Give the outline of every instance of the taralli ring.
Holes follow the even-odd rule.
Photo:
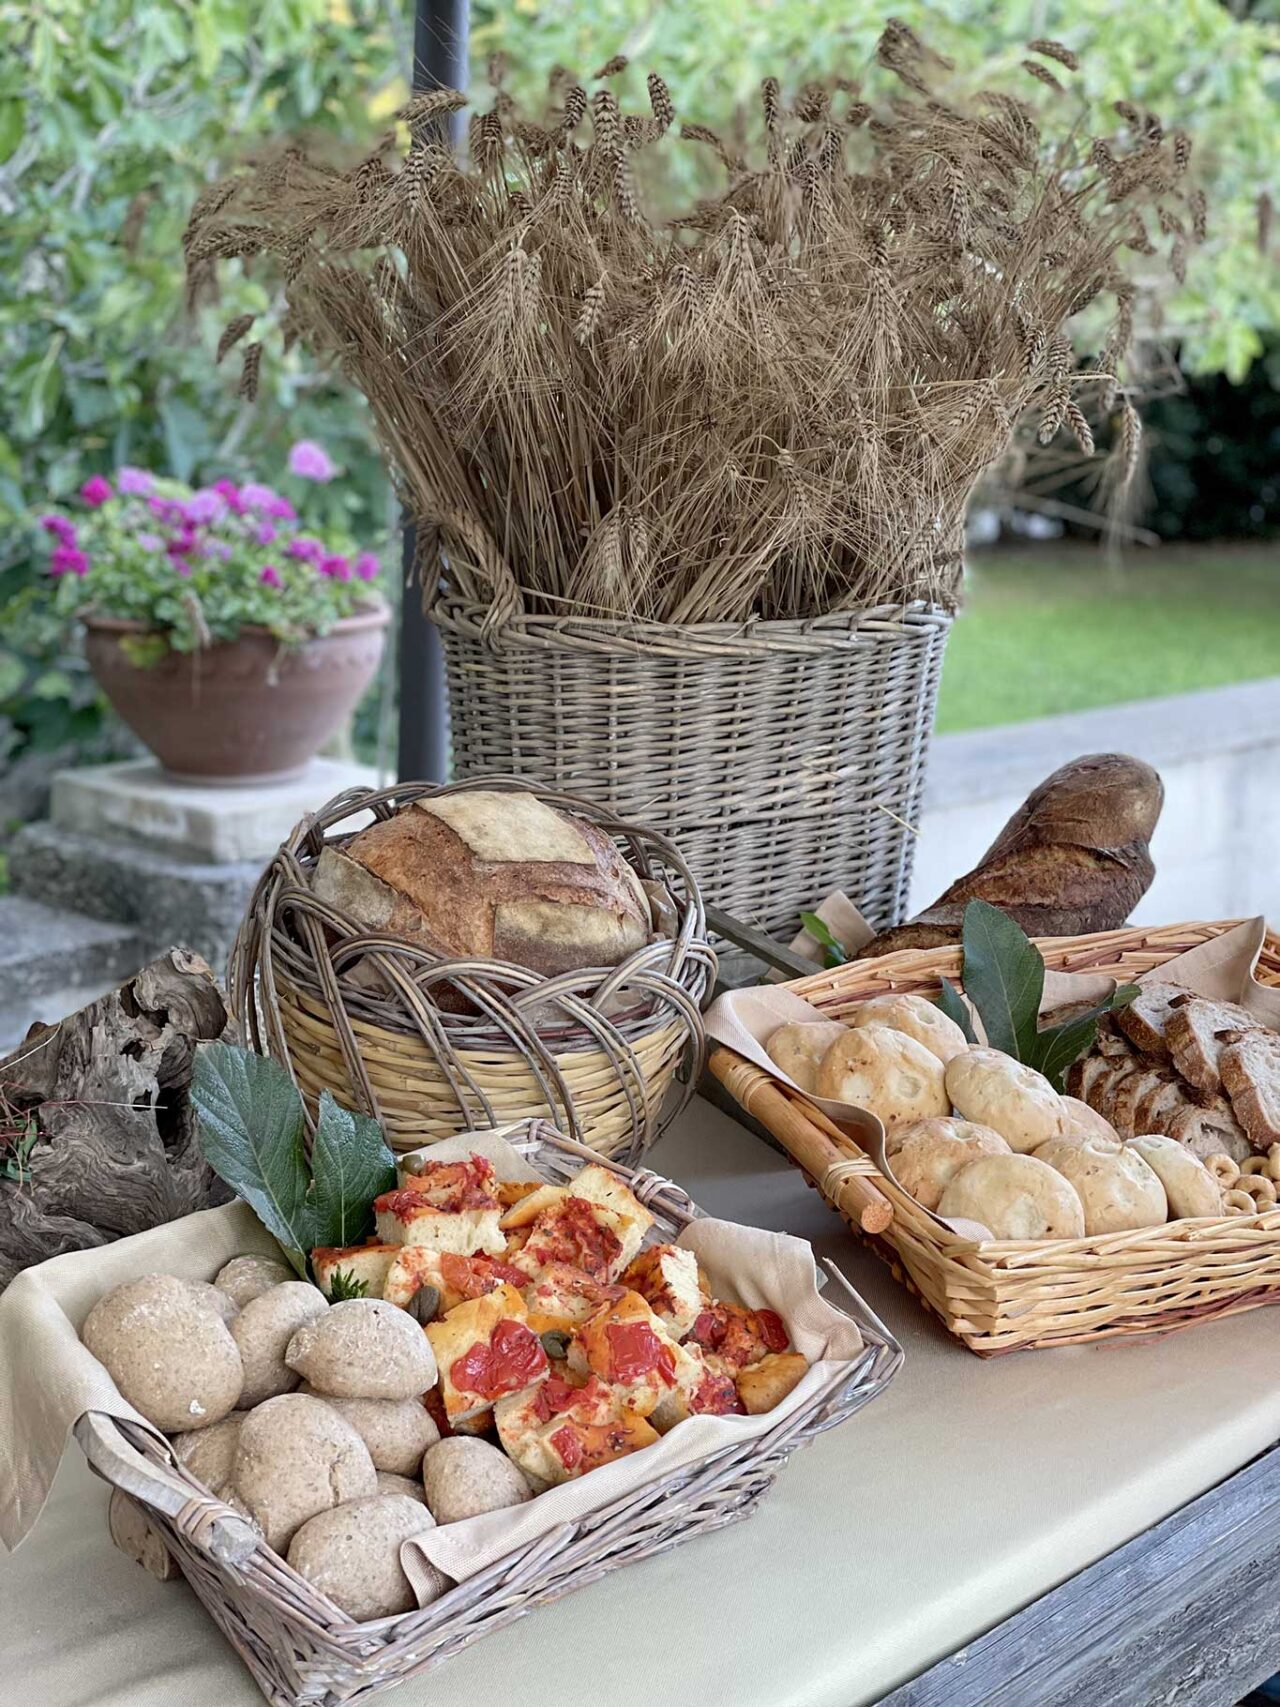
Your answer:
[[[1272,1180],[1280,1182],[1280,1143],[1271,1144],[1268,1152],[1266,1172]]]
[[[1232,1215],[1257,1213],[1257,1206],[1249,1193],[1245,1191],[1232,1189],[1224,1193],[1223,1206],[1225,1213]]]
[[[1238,1184],[1238,1190],[1249,1196],[1258,1210],[1274,1208],[1277,1202],[1277,1191],[1275,1183],[1267,1177],[1256,1174],[1243,1175]]]
[[[1225,1153],[1217,1153],[1205,1158],[1205,1166],[1224,1190],[1229,1190],[1240,1176],[1240,1169],[1233,1159]]]
[[[1243,1176],[1252,1176],[1268,1174],[1270,1165],[1267,1157],[1256,1155],[1249,1158],[1241,1165],[1240,1171]]]

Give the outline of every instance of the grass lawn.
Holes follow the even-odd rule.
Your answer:
[[[1280,546],[1168,546],[1130,553],[1114,567],[1094,548],[1052,544],[976,555],[970,562],[963,607],[949,639],[937,720],[939,731],[959,731],[1280,674]]]

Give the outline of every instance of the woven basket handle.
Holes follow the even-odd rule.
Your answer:
[[[249,1558],[261,1540],[251,1523],[212,1496],[199,1494],[160,1466],[151,1462],[126,1440],[114,1418],[102,1413],[89,1411],[76,1421],[73,1431],[90,1465],[103,1479],[169,1519],[185,1538],[220,1565],[239,1567]]]

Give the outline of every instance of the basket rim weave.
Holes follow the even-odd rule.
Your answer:
[[[1169,1221],[1157,1227],[1064,1240],[974,1242],[943,1226],[877,1168],[873,1158],[804,1097],[723,1045],[713,1052],[709,1067],[747,1111],[760,1119],[829,1203],[957,1337],[980,1354],[1169,1331],[1280,1299],[1280,1206],[1256,1213]],[[959,981],[962,950],[954,946],[903,950],[822,971],[783,986],[833,1017],[875,994],[936,992],[941,975]],[[1035,938],[1047,966],[1058,971],[1120,971],[1136,977],[1244,922],[1233,920],[1121,929],[1069,938]],[[893,1209],[885,1231],[867,1236],[838,1180],[828,1189],[814,1159],[825,1156],[870,1182]],[[1260,982],[1280,986],[1280,934],[1267,930],[1257,971]],[[1150,1270],[1150,1286],[1125,1295],[1126,1278]],[[1090,1291],[1106,1284],[1106,1275],[1115,1274],[1117,1291],[1090,1302]]]
[[[669,838],[571,794],[548,789],[528,777],[486,776],[445,785],[404,781],[382,789],[350,788],[299,822],[258,879],[232,950],[229,980],[232,1011],[252,1049],[279,1059],[298,1083],[280,1006],[294,990],[327,1012],[354,1093],[373,1117],[381,1118],[380,1101],[353,1022],[423,1044],[451,1090],[465,1125],[476,1126],[468,1111],[479,1110],[490,1125],[494,1115],[484,1087],[461,1056],[479,1051],[505,1052],[526,1062],[550,1110],[561,1110],[575,1137],[579,1129],[573,1098],[556,1055],[601,1053],[620,1083],[632,1123],[628,1156],[634,1160],[652,1137],[645,1073],[635,1045],[674,1023],[684,1028],[687,1069],[672,1116],[691,1096],[706,1057],[701,1012],[717,973],[701,893],[690,867]],[[659,886],[675,918],[673,934],[657,937],[613,967],[581,969],[551,977],[503,961],[445,957],[426,944],[365,926],[315,895],[309,879],[324,847],[342,848],[359,829],[341,827],[359,813],[386,820],[415,801],[477,790],[526,793],[586,820],[609,834],[641,881]],[[358,962],[377,971],[382,988],[364,989],[341,975]],[[451,1013],[432,998],[441,985],[461,994],[471,1011]]]
[[[689,1535],[708,1532],[748,1515],[792,1452],[876,1398],[900,1368],[904,1357],[896,1340],[832,1264],[827,1265],[845,1289],[840,1305],[857,1322],[865,1342],[860,1356],[837,1370],[808,1401],[760,1437],[714,1452],[518,1547],[423,1608],[361,1624],[353,1621],[250,1532],[242,1517],[200,1484],[149,1431],[114,1419],[101,1419],[128,1446],[132,1471],[125,1491],[146,1503],[197,1594],[249,1666],[269,1700],[294,1707],[332,1707],[417,1674],[473,1642],[627,1562],[664,1551]],[[645,1244],[674,1237],[702,1213],[685,1192],[666,1177],[604,1159],[603,1164],[625,1181],[656,1217]],[[505,1135],[515,1148],[552,1180],[602,1158],[534,1118]],[[236,1603],[248,1596],[269,1614],[273,1638],[268,1651]],[[645,1521],[655,1512],[659,1529],[628,1541],[628,1517]],[[281,1687],[284,1674],[307,1679],[302,1691]],[[94,1431],[76,1430],[87,1453]],[[228,1562],[228,1537],[240,1539]]]
[[[743,621],[682,624],[643,619],[571,614],[557,615],[510,612],[500,604],[480,602],[452,593],[442,593],[427,605],[427,614],[440,627],[484,642],[495,650],[570,651],[599,656],[691,658],[739,658],[777,654],[825,654],[841,650],[862,651],[870,637],[950,626],[954,612],[927,599],[893,603],[801,619],[750,618]]]

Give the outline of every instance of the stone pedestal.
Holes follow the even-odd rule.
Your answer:
[[[263,865],[300,819],[351,787],[376,787],[378,779],[371,767],[318,758],[303,777],[290,783],[253,788],[196,786],[171,781],[152,760],[136,760],[60,772],[53,780],[50,820],[25,826],[13,843],[10,866],[14,895],[50,907],[66,918],[84,917],[125,927],[129,953],[136,963],[119,971],[123,977],[164,948],[180,943],[198,951],[222,974],[237,927]]]

